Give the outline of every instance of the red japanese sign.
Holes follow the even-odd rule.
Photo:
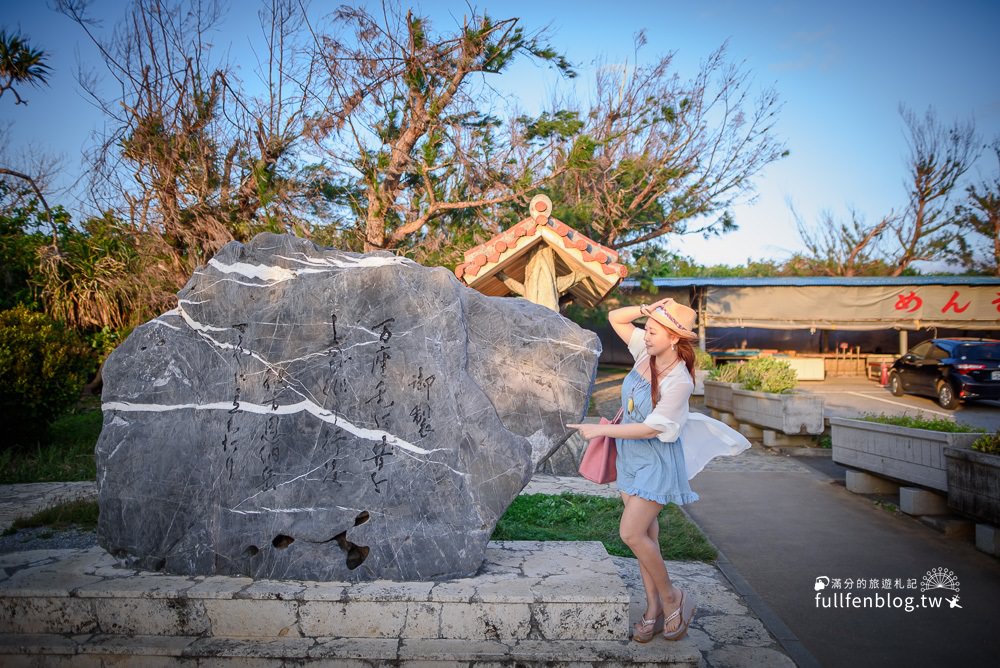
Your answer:
[[[913,289],[909,289],[907,294],[901,293],[897,296],[894,308],[897,311],[904,311],[908,313],[914,313],[922,309],[924,301]],[[940,307],[940,313],[945,314],[951,311],[957,314],[962,314],[968,310],[973,301],[971,297],[962,299],[962,289],[955,289],[944,305]],[[997,292],[998,298],[990,302],[1000,314],[1000,292]],[[972,293],[971,288],[965,288],[966,292]]]

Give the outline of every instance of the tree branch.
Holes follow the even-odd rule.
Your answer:
[[[416,219],[401,226],[392,233],[390,246],[395,246],[409,235],[418,230],[435,217],[445,212],[482,207],[505,202],[520,198],[541,187],[545,183],[560,174],[564,170],[560,169],[553,174],[526,187],[495,197],[476,200],[453,202],[435,202],[429,206],[425,212]]]
[[[52,245],[58,249],[58,234],[57,229],[52,212],[44,195],[33,177],[17,171],[6,168],[0,167],[0,174],[6,175],[21,179],[27,182],[37,196],[45,211],[52,231]]]

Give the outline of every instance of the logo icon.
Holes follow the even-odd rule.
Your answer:
[[[947,589],[953,591],[957,594],[960,590],[959,585],[959,581],[954,572],[949,569],[941,567],[931,569],[922,579],[920,590],[922,593],[933,589]],[[953,608],[957,603],[957,597],[955,597],[956,603],[952,603]]]
[[[830,582],[830,578],[826,576],[820,576],[816,578],[814,586],[814,591],[819,591],[824,589],[828,586]]]

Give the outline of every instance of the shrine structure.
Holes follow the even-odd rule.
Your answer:
[[[551,216],[552,202],[546,195],[537,195],[530,201],[529,216],[488,241],[465,252],[465,262],[456,267],[455,275],[469,286],[488,296],[505,296],[514,294],[558,312],[561,297],[568,294],[581,306],[594,307],[627,275],[627,268],[618,262],[619,257],[617,252],[598,243]]]

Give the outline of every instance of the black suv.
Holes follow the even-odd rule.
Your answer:
[[[935,397],[942,408],[951,409],[957,407],[960,401],[971,399],[1000,399],[1000,339],[951,338],[925,341],[915,346],[893,364],[888,379],[890,389],[896,397],[906,393]]]

